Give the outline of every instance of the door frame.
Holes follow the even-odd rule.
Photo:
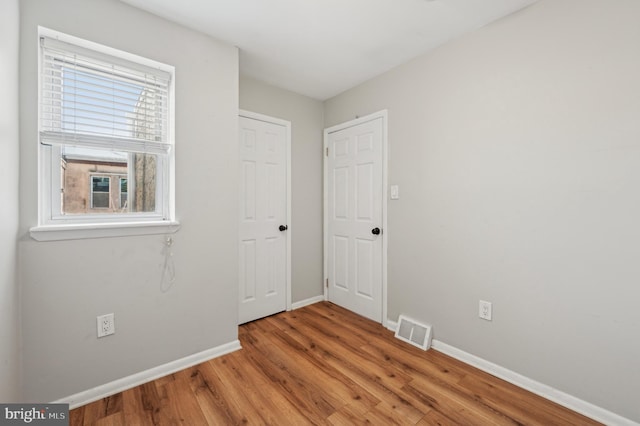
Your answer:
[[[385,109],[380,111],[326,128],[324,129],[323,146],[323,241],[323,271],[324,277],[323,281],[324,295],[324,300],[328,301],[328,237],[328,220],[329,216],[328,207],[328,157],[327,153],[329,134],[354,126],[378,119],[382,119],[382,208],[382,265],[382,287],[381,291],[382,315],[382,325],[386,327],[388,322],[387,315],[387,260],[388,240],[389,232],[387,224],[387,209],[388,167],[388,110]]]
[[[292,256],[291,243],[293,231],[291,225],[292,211],[291,204],[292,198],[291,187],[291,134],[291,122],[286,120],[281,119],[262,114],[240,109],[238,115],[240,117],[256,120],[285,127],[286,149],[286,205],[286,223],[288,227],[286,234],[286,269],[285,273],[286,283],[286,310],[289,311],[292,309],[292,292],[291,287],[292,267],[291,262]]]

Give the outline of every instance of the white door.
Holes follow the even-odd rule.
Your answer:
[[[288,302],[288,236],[287,179],[287,158],[289,130],[288,126],[240,115],[239,119],[240,153],[240,183],[239,266],[239,320],[240,324],[286,310]]]
[[[326,157],[326,219],[327,233],[325,237],[328,300],[380,323],[383,319],[383,236],[383,145],[384,118],[378,115],[372,119],[360,119],[355,124],[335,127],[326,131],[325,141]]]

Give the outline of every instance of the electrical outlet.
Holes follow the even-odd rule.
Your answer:
[[[479,302],[479,317],[486,320],[491,321],[492,319],[492,304],[493,303],[481,300]]]
[[[110,313],[111,314],[102,315],[97,317],[97,336],[98,338],[107,336],[115,333],[115,329],[114,314]]]

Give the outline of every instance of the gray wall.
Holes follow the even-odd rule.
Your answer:
[[[629,418],[640,422],[640,338],[640,270],[639,266],[640,166],[640,2],[633,0],[543,0],[533,6],[460,39],[325,102],[325,126],[329,126],[388,107],[389,113],[389,184],[400,184],[400,200],[389,202],[389,318],[395,321],[401,312],[434,325],[434,338]],[[493,301],[494,319],[489,323],[478,318],[478,299]]]
[[[240,108],[246,110],[290,121],[292,125],[292,221],[291,225],[292,239],[292,302],[296,302],[318,296],[323,294],[322,281],[323,277],[322,264],[322,155],[323,105],[320,101],[275,87],[245,76],[240,76]]]
[[[24,399],[28,401],[51,401],[205,350],[234,341],[237,337],[237,161],[238,49],[113,0],[21,0],[20,114],[21,118],[20,204],[21,212],[19,249],[22,292]],[[27,230],[37,222],[37,24],[173,65],[176,69],[176,213],[183,227],[174,235],[175,285],[164,294],[160,289],[164,236],[91,239],[43,243],[30,240]],[[96,335],[96,315],[115,312],[116,335],[97,340]]]
[[[0,99],[0,146],[3,152],[0,156],[0,197],[2,201],[0,209],[0,387],[0,402],[14,402],[19,400],[19,312],[18,283],[16,265],[17,259],[16,238],[18,227],[18,194],[19,148],[18,88],[19,28],[19,0],[4,0],[0,17],[0,79],[3,83]]]

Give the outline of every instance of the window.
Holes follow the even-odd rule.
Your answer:
[[[127,209],[128,207],[128,191],[127,189],[128,185],[127,181],[128,182],[127,178],[122,178],[122,176],[119,180],[120,196],[120,208],[123,209]]]
[[[144,226],[174,224],[174,186],[173,95],[174,73],[173,67],[40,27],[39,135],[40,157],[40,230],[50,227],[74,229],[80,224],[85,229],[108,226],[114,230],[120,224]]]
[[[110,208],[110,178],[101,176],[91,176],[91,209],[102,208]]]

